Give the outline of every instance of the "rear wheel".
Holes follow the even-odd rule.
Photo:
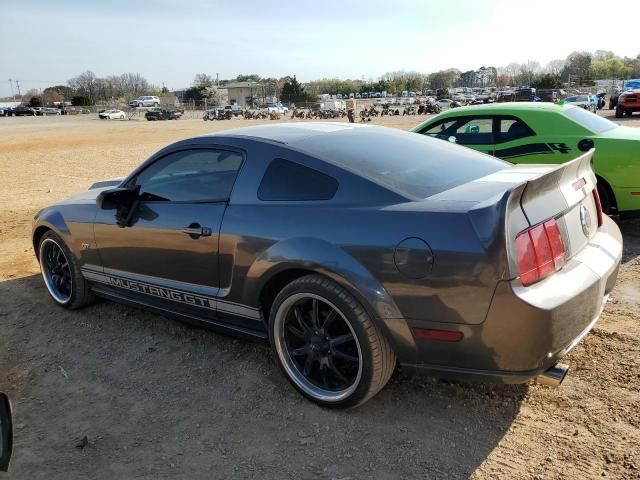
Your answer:
[[[618,118],[622,118],[624,113],[622,109],[623,108],[618,107],[616,107],[615,113],[615,117]]]
[[[62,239],[56,233],[49,231],[42,236],[39,244],[38,255],[43,279],[48,292],[54,301],[63,308],[76,309],[84,306],[94,301],[94,296],[90,290],[88,284],[81,273],[77,261]]]
[[[271,309],[269,327],[271,342],[279,365],[292,385],[306,397],[323,406],[341,408],[357,406],[365,402],[386,385],[395,367],[396,357],[387,339],[379,330],[359,302],[344,289],[329,279],[318,275],[309,275],[294,281],[285,287],[277,296]]]

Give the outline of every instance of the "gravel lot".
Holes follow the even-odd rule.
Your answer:
[[[560,390],[537,385],[501,386],[450,383],[430,378],[410,379],[397,374],[380,394],[356,411],[336,412],[322,409],[302,399],[278,372],[268,348],[177,323],[136,309],[105,302],[71,313],[55,307],[41,284],[30,241],[30,221],[37,210],[101,179],[122,176],[163,145],[187,136],[260,122],[239,120],[212,122],[190,119],[169,122],[99,121],[94,116],[0,118],[0,389],[11,395],[15,409],[15,448],[10,479],[217,478],[287,478],[354,479],[375,478],[574,479],[594,478],[639,479],[640,471],[640,221],[624,221],[625,253],[618,283],[595,330],[566,358],[573,368]],[[381,118],[372,122],[407,129],[424,117]],[[640,128],[640,116],[622,122]]]

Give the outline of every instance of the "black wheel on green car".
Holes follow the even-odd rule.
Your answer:
[[[396,357],[387,339],[371,319],[360,303],[346,290],[331,280],[320,275],[308,275],[287,284],[277,296],[271,308],[269,323],[270,340],[278,363],[290,383],[307,398],[325,407],[342,408],[355,407],[367,401],[386,385],[394,370],[396,363]]]
[[[607,185],[598,177],[597,189],[598,195],[600,199],[602,210],[606,215],[610,215],[616,213],[612,211],[613,201],[611,194]]]

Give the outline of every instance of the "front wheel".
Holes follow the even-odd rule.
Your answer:
[[[294,387],[307,398],[323,406],[337,408],[354,407],[364,403],[386,385],[394,370],[396,363],[396,357],[387,339],[373,322],[361,304],[350,294],[336,283],[320,275],[309,275],[294,281],[285,287],[277,296],[271,308],[269,326],[270,339],[278,364]]]
[[[38,257],[45,286],[52,299],[59,305],[68,309],[76,309],[84,306],[94,301],[94,296],[90,290],[87,282],[81,273],[77,261],[62,239],[52,231],[48,231],[41,238],[38,250]]]
[[[615,117],[618,118],[622,118],[623,116],[623,111],[620,107],[616,107],[615,113]]]

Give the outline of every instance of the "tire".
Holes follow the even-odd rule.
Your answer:
[[[623,116],[623,111],[620,107],[616,107],[615,113],[615,117],[618,118],[622,118]]]
[[[124,115],[120,115],[119,119],[121,119],[121,120],[125,118],[125,116]]]
[[[601,205],[603,213],[606,215],[611,215],[616,213],[616,209],[612,209],[613,205],[613,200],[611,196],[610,190],[607,184],[599,176],[597,179],[597,190]]]
[[[76,259],[64,242],[54,231],[48,231],[41,238],[38,247],[38,257],[41,268],[41,272],[46,289],[55,303],[66,309],[77,309],[85,306],[95,301],[95,297],[90,290],[88,283],[81,273]],[[60,260],[65,261],[66,267],[60,264]],[[52,255],[56,256],[56,261],[52,260]],[[68,282],[68,287],[61,287]],[[62,281],[56,279],[63,277]]]
[[[154,107],[158,107],[159,105],[158,101],[157,103],[156,101],[153,105]]]
[[[631,117],[633,113],[631,110],[627,110],[624,112],[626,116]]]
[[[276,361],[288,380],[302,395],[321,406],[333,408],[350,408],[363,404],[385,386],[395,369],[396,357],[387,339],[373,322],[361,304],[341,286],[321,275],[308,275],[295,280],[282,289],[274,301],[269,315],[269,336]]]

